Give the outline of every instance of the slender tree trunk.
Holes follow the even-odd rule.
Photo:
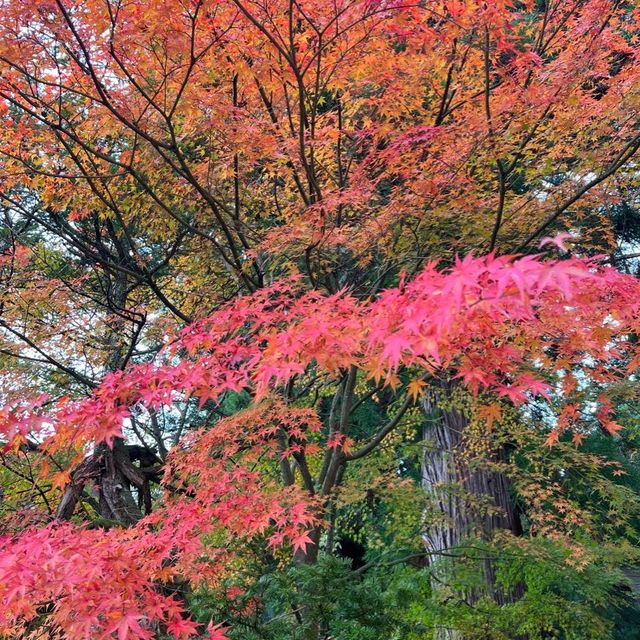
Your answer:
[[[470,538],[490,540],[497,530],[508,530],[519,536],[521,532],[519,517],[509,492],[508,480],[504,475],[483,467],[474,467],[469,462],[469,455],[465,448],[465,432],[468,426],[468,419],[461,411],[444,406],[449,403],[438,403],[438,394],[423,400],[423,407],[426,417],[423,433],[424,446],[421,469],[422,486],[431,500],[433,511],[427,515],[423,537],[431,565],[452,560],[441,555],[450,552]],[[501,603],[511,600],[516,594],[505,594],[495,587],[495,577],[492,562],[487,559],[480,561],[486,584],[481,593],[459,594],[471,604],[480,595],[489,595]],[[438,640],[459,640],[462,636],[453,629],[442,629],[437,636]],[[455,387],[452,383],[443,383],[439,397],[450,397]],[[495,461],[502,453],[497,451]],[[434,580],[434,588],[440,588]]]

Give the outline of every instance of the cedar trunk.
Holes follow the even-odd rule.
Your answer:
[[[423,433],[424,448],[422,457],[421,472],[422,487],[429,497],[435,513],[426,521],[423,538],[431,565],[443,560],[443,554],[447,554],[470,538],[490,540],[497,530],[508,530],[517,535],[522,534],[518,512],[510,495],[508,480],[504,475],[483,467],[471,467],[465,447],[465,432],[468,426],[468,418],[460,411],[447,407],[440,406],[437,399],[430,397],[422,402],[426,418]],[[511,601],[517,594],[505,594],[494,588],[494,571],[490,560],[481,560],[486,586],[482,595],[489,595],[499,602]],[[458,633],[450,629],[442,629],[437,637],[442,640],[462,638]],[[470,605],[481,594],[460,594]],[[443,392],[449,396],[455,385],[444,383]],[[494,455],[497,461],[502,452],[497,451]],[[434,589],[439,588],[439,584],[434,581]]]

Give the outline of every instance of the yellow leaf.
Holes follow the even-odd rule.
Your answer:
[[[500,422],[502,418],[502,415],[500,406],[496,404],[492,404],[483,406],[478,409],[478,415],[486,420],[487,427],[488,431],[492,430],[494,422]]]
[[[410,396],[415,402],[420,395],[421,395],[422,391],[426,384],[424,380],[418,379],[411,381],[408,385],[407,389]]]

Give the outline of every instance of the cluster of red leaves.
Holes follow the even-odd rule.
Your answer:
[[[294,488],[281,489],[265,480],[262,474],[248,469],[259,456],[287,454],[270,445],[281,430],[303,443],[306,429],[315,431],[320,427],[316,416],[306,410],[289,410],[279,403],[267,403],[218,423],[208,431],[191,433],[171,455],[164,481],[169,493],[164,505],[130,529],[92,530],[69,524],[53,524],[44,528],[30,528],[17,537],[0,539],[0,600],[3,606],[0,616],[0,634],[12,637],[38,637],[38,621],[46,613],[46,623],[52,634],[63,633],[65,638],[153,638],[159,629],[177,638],[197,637],[218,640],[224,637],[220,628],[212,627],[204,637],[186,614],[182,603],[174,596],[175,586],[185,581],[192,585],[216,584],[240,544],[259,535],[271,546],[288,543],[298,550],[310,541],[306,532],[314,525],[313,504]]]
[[[316,291],[304,292],[295,279],[234,301],[211,316],[190,326],[167,348],[158,363],[140,365],[123,372],[110,373],[91,398],[73,403],[63,403],[48,419],[57,426],[54,442],[108,440],[120,434],[131,407],[141,404],[154,409],[173,403],[177,397],[196,396],[202,402],[219,399],[225,392],[247,390],[258,400],[312,366],[331,375],[354,365],[370,377],[395,385],[400,367],[417,367],[430,373],[452,369],[472,391],[486,390],[523,402],[526,392],[544,393],[547,387],[532,372],[532,364],[539,362],[542,368],[568,369],[570,364],[591,357],[593,373],[604,377],[607,370],[596,363],[608,363],[633,346],[623,336],[638,329],[639,287],[634,279],[578,259],[548,262],[536,257],[467,257],[448,270],[438,270],[436,263],[429,264],[414,280],[384,292],[374,301],[360,301],[345,291],[329,296]],[[553,346],[553,362],[545,353]]]
[[[171,595],[163,595],[162,584],[178,578],[193,582],[217,580],[235,541],[264,535],[272,545],[288,542],[298,549],[308,543],[307,531],[314,523],[314,505],[294,487],[279,489],[254,469],[261,456],[289,456],[312,445],[308,436],[321,430],[317,416],[311,410],[293,409],[271,397],[274,390],[312,366],[331,375],[355,365],[364,375],[396,385],[400,368],[420,369],[427,376],[443,370],[455,373],[470,389],[490,391],[520,403],[528,393],[546,393],[547,385],[534,373],[538,369],[563,370],[587,358],[594,374],[606,380],[610,363],[623,357],[636,364],[626,334],[640,329],[640,286],[635,279],[582,260],[544,261],[538,257],[513,258],[489,256],[482,258],[466,257],[445,271],[430,263],[416,278],[382,293],[375,301],[361,301],[344,291],[328,297],[316,291],[306,292],[295,279],[239,299],[185,330],[165,351],[160,361],[109,375],[91,398],[77,402],[62,402],[46,420],[56,432],[45,443],[51,449],[65,442],[107,441],[120,433],[130,409],[139,403],[154,409],[190,395],[214,401],[227,391],[246,390],[255,397],[255,406],[208,429],[190,434],[172,454],[163,482],[169,496],[164,506],[131,529],[103,532],[56,525],[4,540],[0,561],[0,634],[24,634],[30,620],[47,609],[54,624],[70,638],[150,638],[158,627],[185,639],[198,632]],[[598,415],[606,429],[610,422],[605,404]],[[12,424],[2,434],[7,438],[23,430]],[[220,543],[205,542],[214,531]]]
[[[19,402],[15,401],[6,404],[0,408],[0,434],[10,442],[10,443],[21,436],[40,432],[46,421],[45,417],[40,414],[40,409],[43,403],[48,399],[43,395],[38,398],[28,401]]]
[[[161,622],[178,637],[188,637],[197,631],[194,624],[184,620],[182,608],[173,597],[161,594],[154,583],[176,542],[170,529],[163,531],[121,531],[82,530],[67,524],[32,530],[15,540],[2,540],[3,548],[0,563],[4,607],[0,619],[0,632],[7,637],[29,637],[28,628],[17,621],[30,621],[49,609],[51,630],[59,629],[72,638],[92,638],[117,636],[120,640],[131,637],[152,638],[151,628],[142,626],[147,619]]]

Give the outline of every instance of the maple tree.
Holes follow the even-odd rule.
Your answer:
[[[188,637],[197,629],[179,616],[182,607],[171,597],[158,595],[158,584],[179,577],[194,581],[215,580],[217,562],[223,563],[234,538],[267,534],[270,546],[287,541],[308,560],[317,550],[324,501],[332,492],[341,469],[380,443],[416,398],[409,390],[398,413],[368,442],[354,450],[348,442],[348,392],[359,372],[392,385],[400,367],[416,367],[431,375],[455,365],[459,377],[476,389],[492,389],[518,403],[529,393],[546,393],[548,385],[524,367],[530,355],[543,353],[550,334],[562,355],[552,359],[545,366],[565,367],[566,358],[591,357],[600,375],[606,375],[606,362],[632,346],[628,341],[612,347],[621,330],[636,331],[639,303],[629,304],[640,284],[611,270],[596,273],[590,265],[573,259],[549,264],[537,259],[467,258],[445,273],[432,266],[398,289],[386,290],[374,303],[363,303],[343,292],[329,296],[297,291],[299,285],[271,288],[237,301],[185,330],[178,341],[170,345],[166,364],[138,366],[120,374],[110,374],[91,397],[76,402],[60,401],[58,412],[43,417],[35,406],[5,415],[3,431],[18,448],[25,434],[45,427],[55,432],[40,445],[49,453],[70,442],[108,440],[120,437],[129,408],[141,404],[150,409],[173,403],[177,394],[195,395],[203,403],[229,391],[252,390],[254,406],[201,432],[193,432],[170,458],[163,482],[175,497],[131,529],[101,533],[55,525],[35,533],[29,529],[5,546],[6,567],[2,576],[8,607],[6,629],[28,622],[45,603],[56,600],[51,623],[71,637],[93,633],[152,636],[140,623],[162,622],[174,635]],[[268,396],[310,369],[340,377],[343,397],[338,420],[330,423],[323,466],[316,481],[309,472],[309,460],[320,448],[311,438],[322,430],[314,410],[289,408],[283,401]],[[284,488],[272,487],[246,466],[267,454],[279,458],[287,469]],[[618,427],[608,417],[606,404],[599,416],[604,428],[614,433]],[[203,542],[208,531],[217,532],[220,547]],[[105,589],[104,572],[124,571],[123,578],[110,577]],[[302,483],[299,487],[290,461],[296,460]],[[48,559],[26,563],[36,550]],[[585,323],[568,324],[568,320],[585,313]],[[621,311],[610,321],[611,302]],[[118,568],[117,557],[127,556],[126,567]],[[92,589],[96,588],[102,607],[95,606]],[[102,572],[96,558],[106,555]],[[127,470],[134,485],[134,469]],[[202,566],[202,553],[210,556]]]
[[[420,482],[440,519],[421,527],[431,564],[474,534],[485,540],[521,526],[509,489],[513,485],[528,503],[532,532],[550,537],[582,520],[577,509],[555,484],[515,472],[507,456],[514,434],[498,437],[514,405],[519,426],[539,404],[550,414],[532,429],[514,430],[524,451],[536,430],[544,432],[537,449],[581,442],[597,429],[616,436],[616,390],[637,369],[638,283],[594,259],[546,260],[531,252],[607,254],[615,264],[625,263],[612,220],[632,199],[637,180],[633,156],[639,148],[638,9],[631,3],[607,0],[565,2],[241,1],[4,0],[0,22],[0,203],[3,207],[0,324],[2,469],[21,489],[3,498],[0,635],[28,637],[223,637],[216,619],[207,632],[188,615],[194,588],[221,589],[251,544],[300,566],[317,564],[324,548],[332,553],[340,498],[354,467],[381,454],[417,414],[423,416]],[[360,431],[353,422],[364,407],[375,414],[375,423]],[[321,622],[312,622],[306,637],[319,638]],[[23,486],[33,496],[26,509],[19,496]],[[484,468],[468,457],[479,446]],[[567,515],[549,523],[553,507]]]

